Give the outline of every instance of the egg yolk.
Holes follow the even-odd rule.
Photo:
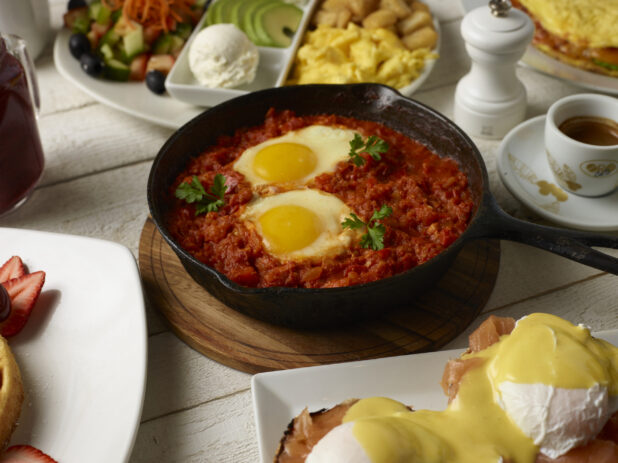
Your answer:
[[[270,209],[258,218],[262,235],[271,247],[273,252],[278,253],[287,253],[301,249],[313,243],[318,237],[322,231],[321,223],[317,215],[313,212],[305,207],[294,205],[283,205]]]
[[[301,179],[311,173],[315,168],[317,164],[317,156],[309,147],[295,143],[277,143],[265,147],[258,152],[255,157],[253,163],[254,172],[263,179],[270,182],[287,182]]]

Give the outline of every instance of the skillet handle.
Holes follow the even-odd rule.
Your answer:
[[[477,238],[496,238],[519,242],[549,251],[575,261],[618,276],[618,258],[614,257],[591,248],[591,246],[595,246],[618,249],[618,237],[539,225],[517,219],[505,213],[492,199],[472,235]]]

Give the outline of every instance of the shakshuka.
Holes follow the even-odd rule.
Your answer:
[[[453,159],[440,157],[421,144],[380,123],[333,115],[298,116],[291,112],[270,109],[262,125],[239,130],[232,136],[221,136],[214,145],[192,160],[169,189],[174,202],[167,221],[170,233],[179,244],[196,258],[241,285],[251,287],[272,287],[276,286],[317,288],[351,286],[386,278],[421,264],[443,251],[466,229],[475,208],[466,176]],[[196,188],[212,205],[198,208],[197,201],[178,194],[178,189]]]

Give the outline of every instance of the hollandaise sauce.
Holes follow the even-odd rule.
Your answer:
[[[501,336],[500,341],[481,351],[464,355],[463,359],[475,357],[482,359],[463,376],[456,397],[444,411],[412,411],[397,401],[378,397],[363,399],[352,405],[343,418],[343,423],[353,423],[352,433],[371,463],[494,463],[504,461],[516,463],[533,463],[540,449],[533,438],[525,434],[515,419],[505,411],[500,385],[506,383],[544,385],[556,389],[582,390],[599,387],[610,396],[618,396],[618,349],[610,344],[592,337],[589,330],[548,314],[534,314],[519,320],[512,334]],[[567,404],[559,404],[568,417]]]

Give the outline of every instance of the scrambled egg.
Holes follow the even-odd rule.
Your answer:
[[[436,54],[425,48],[412,51],[406,49],[396,34],[387,29],[364,29],[350,22],[345,30],[324,25],[320,25],[317,29],[306,34],[305,42],[296,55],[292,76],[287,83],[292,84],[327,83],[352,83],[371,82],[380,83],[397,88],[405,87],[418,77],[424,66],[426,59],[437,58]]]
[[[573,43],[585,44],[589,47],[618,47],[618,0],[520,0],[521,4],[535,17],[539,20],[546,30]]]

